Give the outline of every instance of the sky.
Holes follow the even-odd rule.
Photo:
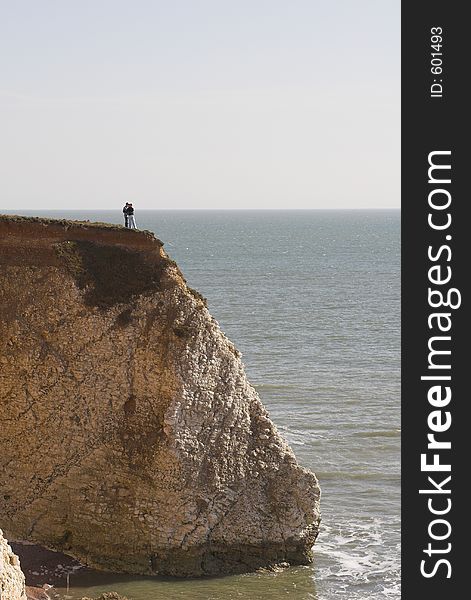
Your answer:
[[[117,209],[128,200],[138,209],[235,209],[400,208],[400,0],[40,0],[0,0],[0,209]]]

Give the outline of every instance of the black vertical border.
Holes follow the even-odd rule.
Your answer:
[[[465,510],[467,495],[466,485],[471,479],[466,463],[471,459],[471,420],[466,409],[471,400],[465,375],[471,371],[471,355],[468,338],[471,334],[467,282],[471,275],[471,220],[467,221],[466,213],[471,205],[471,195],[467,189],[471,140],[470,134],[471,106],[465,90],[470,72],[471,38],[465,16],[466,3],[429,0],[421,0],[414,2],[402,2],[402,107],[402,174],[402,330],[402,453],[402,599],[413,600],[421,598],[443,600],[466,596],[465,565],[469,560],[465,543],[470,529]],[[452,530],[449,538],[440,542],[429,539],[428,526],[435,517],[427,508],[428,496],[419,494],[419,489],[428,488],[427,477],[434,474],[420,472],[420,455],[427,451],[427,417],[432,408],[427,400],[427,391],[432,384],[419,379],[428,373],[428,341],[432,334],[427,323],[428,314],[435,311],[428,306],[428,270],[431,265],[426,253],[430,244],[435,248],[448,243],[452,251],[451,262],[441,261],[452,268],[451,286],[459,289],[462,295],[462,306],[455,310],[442,308],[437,310],[449,310],[453,324],[451,330],[451,377],[452,399],[448,408],[452,416],[452,426],[440,439],[451,439],[452,448],[442,452],[442,462],[447,458],[451,464],[451,511],[442,517],[449,520]],[[428,195],[432,188],[428,181],[428,154],[438,150],[451,150],[451,184],[447,186],[452,195],[450,229],[445,232],[433,231],[428,225]],[[443,31],[443,74],[431,74],[431,27],[441,27]],[[450,560],[452,577],[447,578],[448,568],[442,564],[433,577],[427,578],[420,573],[421,560],[426,559],[428,572],[441,557]],[[430,89],[433,79],[443,79],[443,98],[431,98]],[[423,552],[430,541],[435,548],[444,549],[451,542],[451,552],[429,556]],[[443,479],[444,473],[437,473],[437,482]],[[452,236],[452,240],[444,240],[447,234]]]

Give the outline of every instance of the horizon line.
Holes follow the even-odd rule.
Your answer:
[[[232,211],[236,212],[245,211],[319,211],[356,210],[401,210],[401,206],[397,207],[347,207],[327,208],[323,207],[311,208],[203,208],[136,208],[137,212],[156,211]],[[6,211],[10,212],[15,211],[54,211],[61,212],[65,211],[90,212],[121,211],[121,208],[46,208],[18,208],[12,209],[4,208],[0,208],[0,211]]]

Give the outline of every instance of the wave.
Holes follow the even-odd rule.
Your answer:
[[[317,469],[316,474],[320,480],[333,480],[337,479],[342,480],[367,480],[400,482],[400,474],[389,474],[378,472],[363,472],[341,471],[322,471]]]
[[[351,599],[400,598],[400,543],[396,518],[376,518],[359,519],[333,525],[323,523],[315,550],[316,555],[315,572],[316,585],[320,598],[325,595],[330,597],[332,593],[337,597],[342,597]]]
[[[374,431],[365,431],[357,432],[352,434],[353,437],[365,438],[382,437],[400,437],[401,433],[401,429],[392,429],[394,430]]]

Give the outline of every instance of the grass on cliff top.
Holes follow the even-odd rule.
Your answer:
[[[80,228],[87,227],[94,227],[119,230],[125,229],[125,227],[121,225],[102,222],[81,221],[75,220],[61,219],[16,215],[10,215],[0,214],[0,220],[2,221],[20,223],[39,223],[47,225],[75,226]],[[129,230],[133,232],[138,230]]]
[[[49,218],[43,217],[36,217],[17,215],[10,215],[0,214],[0,222],[23,223],[35,223],[39,224],[60,226],[68,229],[72,228],[83,229],[95,228],[96,229],[113,230],[123,232],[123,231],[142,234],[154,237],[153,233],[147,230],[142,230],[126,228],[122,225],[103,222],[85,221]]]

